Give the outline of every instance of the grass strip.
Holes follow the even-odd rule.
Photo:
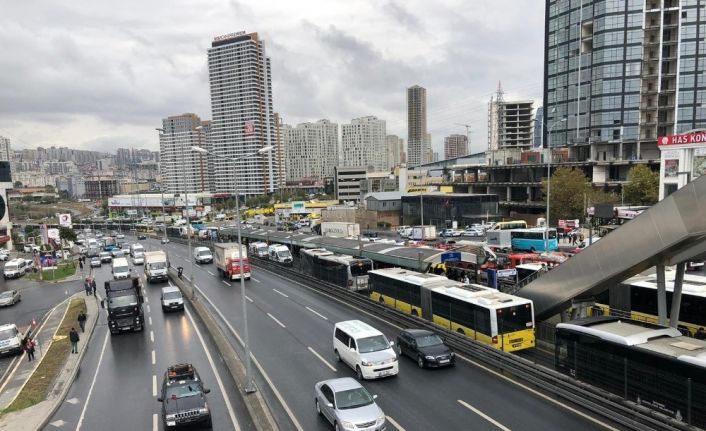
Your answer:
[[[7,413],[24,409],[40,402],[45,399],[57,376],[62,369],[71,349],[69,334],[72,327],[79,329],[77,318],[80,311],[87,312],[84,298],[78,298],[72,300],[48,350],[42,351],[43,355],[40,359],[39,365],[35,371],[30,377],[16,398],[2,413]],[[87,342],[83,338],[79,343]]]
[[[43,271],[43,281],[56,281],[64,279],[71,276],[75,274],[78,265],[72,261],[71,263],[67,263],[59,264],[55,270],[47,270]],[[39,280],[39,272],[34,272],[27,274],[27,279],[32,280]]]

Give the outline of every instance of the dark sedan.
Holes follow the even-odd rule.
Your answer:
[[[148,237],[144,234],[138,234],[137,237],[138,240],[146,240],[147,238]]]
[[[408,329],[402,331],[397,337],[397,349],[400,357],[404,355],[416,360],[419,368],[430,367],[438,367],[451,366],[455,364],[455,355],[439,336],[432,332],[424,329]]]

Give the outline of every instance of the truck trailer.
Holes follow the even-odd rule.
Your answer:
[[[231,243],[214,243],[214,261],[219,273],[225,278],[232,280],[237,280],[241,278],[240,265],[240,257],[242,252],[242,260],[243,272],[242,276],[249,281],[251,276],[250,267],[248,259],[247,247],[233,242]]]

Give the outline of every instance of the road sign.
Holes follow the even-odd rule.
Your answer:
[[[460,262],[461,260],[461,252],[447,252],[441,254],[441,261],[442,263],[447,262]]]
[[[65,213],[67,214],[60,214],[59,217],[59,222],[60,226],[63,226],[70,227],[72,223],[71,213]]]
[[[500,277],[513,277],[517,275],[517,270],[513,268],[514,269],[510,269],[498,270],[497,272],[497,276]]]

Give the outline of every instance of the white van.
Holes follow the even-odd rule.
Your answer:
[[[27,261],[21,258],[17,258],[7,262],[4,267],[3,271],[3,275],[4,279],[12,279],[22,277],[27,271]]]
[[[225,214],[218,214],[215,216],[215,220],[217,221],[221,221],[225,220],[226,216]]]
[[[254,242],[249,244],[249,248],[250,254],[260,258],[268,258],[268,244],[264,242]]]
[[[22,353],[23,349],[22,343],[23,335],[15,324],[5,324],[0,326],[0,355],[13,354]]]
[[[169,285],[161,289],[161,296],[160,298],[162,309],[165,312],[171,310],[184,310],[184,303],[182,295],[180,290],[175,286]]]
[[[137,243],[133,244],[131,244],[130,247],[129,251],[130,255],[134,257],[136,252],[140,252],[144,253],[144,248],[141,244]]]
[[[269,246],[268,251],[268,256],[269,260],[285,265],[293,265],[293,258],[291,253],[289,249],[286,245],[278,244],[274,244]]]
[[[388,341],[384,334],[364,322],[357,320],[352,320],[335,323],[333,337],[334,353],[338,361],[343,361],[356,371],[359,380],[398,375],[399,370],[397,356],[392,347],[395,342]]]
[[[196,247],[193,252],[193,258],[197,264],[208,263],[213,263],[213,256],[210,249],[207,247]]]
[[[113,278],[116,280],[122,279],[126,279],[130,277],[130,270],[128,260],[124,257],[113,259],[112,266],[112,270]]]

